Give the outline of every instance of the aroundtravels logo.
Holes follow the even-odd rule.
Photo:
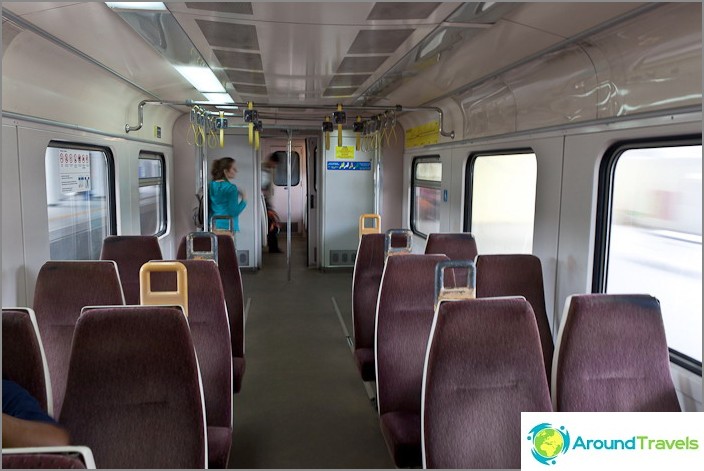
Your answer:
[[[532,442],[532,456],[540,463],[545,465],[556,464],[556,458],[560,455],[565,453],[569,450],[570,442],[570,437],[569,433],[563,425],[557,428],[548,423],[541,423],[531,429],[527,438]]]

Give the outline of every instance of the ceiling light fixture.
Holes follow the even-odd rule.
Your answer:
[[[226,91],[219,80],[209,67],[175,65],[175,69],[195,87],[195,88],[202,93],[225,93]]]
[[[209,102],[214,103],[226,104],[229,103],[235,103],[231,96],[227,93],[209,93],[205,92],[203,94]]]
[[[150,11],[167,11],[166,5],[162,2],[104,2],[108,7],[114,10],[127,11],[131,10]]]

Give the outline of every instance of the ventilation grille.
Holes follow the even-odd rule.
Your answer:
[[[330,266],[354,266],[356,255],[356,250],[330,250]]]
[[[239,266],[250,266],[250,261],[249,250],[237,250],[237,254],[238,262]]]

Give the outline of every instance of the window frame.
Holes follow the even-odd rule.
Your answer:
[[[295,150],[291,150],[291,187],[296,187],[301,185],[301,155]],[[277,187],[281,187],[285,188],[288,187],[287,181],[285,184],[278,184],[276,179],[277,175],[277,171],[280,167],[286,169],[287,155],[287,151],[276,151],[271,154],[279,154],[279,161],[272,175],[272,184]],[[296,174],[294,174],[294,167],[298,170]],[[293,164],[297,161],[297,165]]]
[[[163,189],[161,205],[162,212],[164,216],[157,232],[153,234],[146,234],[158,237],[166,234],[168,227],[168,199],[166,181],[166,160],[164,154],[159,152],[154,151],[140,150],[138,157],[138,191],[143,186],[153,186],[155,182],[159,182]],[[161,162],[162,170],[161,177],[155,177],[143,178],[139,177],[139,161],[143,159],[148,160],[157,160]],[[147,185],[141,185],[144,180],[151,182],[151,184]],[[140,206],[140,234],[141,232],[141,204]]]
[[[440,182],[416,179],[416,170],[419,163],[438,163],[442,164],[442,162],[439,154],[419,156],[413,158],[411,168],[410,204],[409,219],[410,217],[410,227],[413,233],[427,240],[428,235],[418,230],[415,223],[415,189],[418,187],[436,189],[441,189],[442,185],[442,175]],[[425,185],[417,185],[416,182],[425,182]]]
[[[496,149],[484,151],[474,151],[469,154],[467,158],[465,170],[465,202],[463,218],[463,232],[467,232],[471,233],[472,229],[471,225],[473,204],[473,191],[475,171],[474,167],[477,159],[480,157],[486,157],[506,155],[527,154],[531,154],[535,155],[537,167],[537,154],[534,149],[527,147],[521,147],[519,148]],[[537,200],[537,173],[536,175],[536,202]]]
[[[60,149],[64,148],[97,152],[101,152],[105,155],[106,163],[106,168],[105,170],[107,183],[106,194],[107,192],[106,210],[108,211],[106,235],[117,235],[117,215],[116,192],[116,180],[115,161],[113,153],[109,147],[99,145],[82,143],[74,141],[50,140],[44,152],[49,148]]]
[[[612,225],[614,181],[616,167],[621,156],[627,151],[635,149],[702,145],[702,134],[661,137],[643,139],[623,140],[617,142],[612,145],[604,152],[599,166],[595,223],[595,239],[593,259],[592,285],[591,289],[592,293],[605,293],[608,280],[608,267],[610,240],[610,230]],[[683,368],[700,376],[702,375],[702,363],[695,359],[668,346],[671,362]]]

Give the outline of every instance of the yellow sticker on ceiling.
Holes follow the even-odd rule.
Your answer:
[[[405,134],[405,148],[419,147],[438,143],[439,137],[439,121],[432,121],[416,127],[408,129]]]

